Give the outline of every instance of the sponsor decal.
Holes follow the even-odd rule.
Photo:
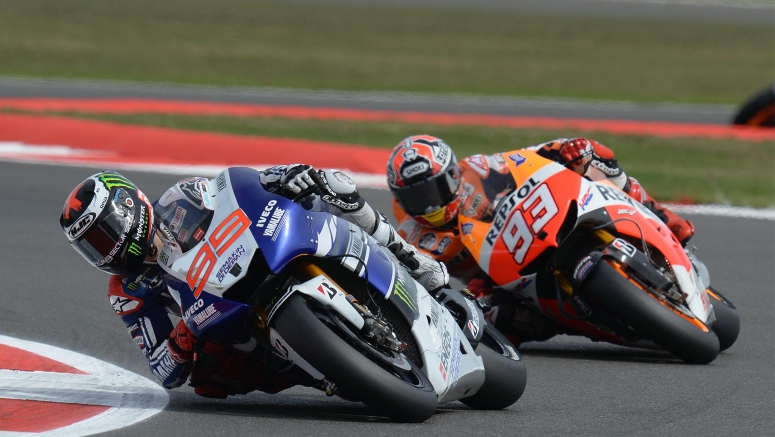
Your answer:
[[[510,212],[514,209],[518,202],[528,196],[539,183],[531,177],[526,183],[506,197],[500,202],[497,210],[494,216],[493,225],[487,235],[485,240],[488,245],[493,246],[497,237],[503,228]],[[518,213],[514,213],[513,215],[518,215]]]
[[[94,212],[90,212],[79,219],[76,223],[72,225],[68,233],[71,239],[76,239],[85,233],[85,232],[94,221],[96,216]]]
[[[288,216],[287,211],[279,207],[275,208],[263,233],[264,236],[272,236],[272,241],[275,241],[286,221]]]
[[[441,336],[442,348],[439,370],[444,381],[450,380],[453,387],[456,385],[459,374],[459,366],[461,355],[459,350],[457,337],[452,335],[448,329],[443,329],[443,332]],[[445,325],[444,318],[441,322]]]
[[[387,169],[387,174],[388,184],[392,186],[395,186],[396,181],[396,177],[395,172],[391,164]]]
[[[401,170],[401,174],[403,178],[407,179],[412,177],[426,172],[431,168],[429,163],[425,161],[421,161],[404,166]]]
[[[437,328],[437,332],[439,328],[439,318],[440,306],[435,300],[431,300],[431,318],[433,325]]]
[[[173,202],[168,208],[161,216],[162,221],[166,220],[176,209],[177,207],[177,202]]]
[[[506,162],[501,153],[497,153],[493,155],[493,156],[495,160],[498,164],[505,165],[506,163]]]
[[[193,320],[196,325],[198,329],[202,329],[206,326],[211,323],[218,318],[222,314],[216,308],[215,310],[214,304],[211,304],[193,316]]]
[[[198,229],[194,232],[193,237],[196,241],[200,241],[205,234],[205,232],[200,228],[196,228]]]
[[[628,203],[632,205],[633,201],[630,197],[621,191],[614,188],[601,185],[596,185],[599,192],[605,201],[617,201],[624,202]]]
[[[403,301],[412,311],[416,312],[417,308],[411,296],[404,286],[404,284],[400,281],[396,281],[393,289],[393,293]]]
[[[260,216],[256,224],[256,227],[263,228],[266,223],[267,219],[270,215],[273,209],[277,202],[276,200],[270,200],[265,207]]]
[[[469,235],[471,232],[473,228],[473,224],[471,223],[466,223],[461,225],[461,231],[463,235]]]
[[[349,176],[339,171],[333,171],[333,175],[336,180],[344,185],[355,186],[355,184]]]
[[[337,294],[337,290],[330,285],[326,282],[324,281],[318,286],[317,290],[322,294],[328,297],[332,301]]]
[[[187,211],[182,207],[178,206],[176,208],[174,216],[172,221],[168,227],[173,232],[177,234],[180,230],[183,222],[187,213]]]
[[[521,281],[514,286],[514,291],[520,291],[524,289],[530,284],[532,283],[532,280],[529,280],[525,278],[522,278]]]
[[[588,205],[593,197],[593,193],[591,191],[591,187],[589,187],[587,191],[584,195],[579,202],[581,210],[584,211],[585,209]]]
[[[517,152],[516,154],[512,154],[507,157],[511,160],[518,166],[526,162],[526,158]]]
[[[65,205],[64,217],[66,220],[70,220],[70,212],[73,211],[77,213],[81,211],[83,207],[81,200],[76,197],[78,193],[86,182],[84,182],[76,188],[68,198]],[[88,185],[93,185],[93,181],[92,183]]]
[[[202,196],[203,205],[206,209],[213,210],[214,208],[212,204],[210,196],[208,190],[206,181],[200,180],[198,183],[199,189]]]
[[[219,282],[222,282],[228,272],[232,270],[235,265],[237,261],[246,251],[243,245],[239,245],[227,258],[224,263],[216,274],[216,276]]]
[[[635,209],[618,209],[617,212],[618,215],[628,215],[632,216],[633,215],[637,212],[636,211]]]
[[[451,242],[452,241],[450,237],[445,235],[439,243],[437,247],[432,253],[436,255],[441,255],[445,251],[447,247]]]
[[[590,256],[585,256],[587,257],[582,258],[579,262],[575,268],[573,277],[582,282],[593,263]]]
[[[360,206],[358,202],[353,203],[349,203],[330,195],[324,195],[321,199],[325,202],[333,205],[339,208],[344,211],[352,211],[356,210]]]
[[[110,298],[111,305],[114,310],[115,314],[123,315],[138,309],[141,304],[140,300],[137,300],[126,297],[111,295]]]
[[[179,232],[178,237],[181,240],[179,241],[185,242],[189,230],[183,229]]]
[[[618,176],[621,172],[621,168],[616,168],[610,167],[606,165],[602,162],[596,159],[591,160],[591,165],[604,173],[609,176]]]
[[[159,262],[166,266],[168,265],[169,259],[169,253],[165,250],[163,250],[160,254],[158,258]]]
[[[132,190],[136,190],[137,189],[135,185],[125,178],[117,174],[113,173],[103,173],[98,176],[99,180],[105,185],[108,190],[111,190],[116,187],[124,188]]]
[[[481,204],[483,199],[483,195],[480,193],[481,194],[476,194],[466,212],[467,217],[468,216],[474,216],[478,208]]]
[[[487,176],[489,172],[489,166],[484,156],[484,155],[479,154],[465,158],[464,161],[468,163],[471,167],[473,169],[483,177]]]
[[[279,351],[283,357],[288,358],[289,356],[289,352],[287,348],[282,343],[279,339],[275,339],[274,345],[275,349]]]
[[[227,187],[226,176],[225,172],[221,172],[216,179],[216,183],[217,191],[220,192]]]
[[[442,166],[446,166],[449,155],[449,150],[452,150],[447,147],[442,147],[447,144],[442,141],[438,141],[437,143],[440,147],[435,147],[436,153],[435,157],[437,162],[439,162]]]
[[[423,249],[430,250],[434,247],[437,240],[437,236],[431,232],[429,232],[421,235],[418,243],[419,247]]]
[[[470,310],[472,319],[468,321],[468,328],[474,337],[478,336],[480,321],[477,308],[473,301],[469,300],[470,299],[465,299],[466,303]]]
[[[202,205],[202,193],[200,189],[199,179],[195,178],[188,178],[178,183],[179,188],[187,198],[191,200],[194,205]]]
[[[146,239],[148,222],[146,214],[146,208],[143,203],[140,210],[140,219],[137,228],[137,230],[134,236],[134,240],[138,242],[142,242]]]
[[[707,311],[710,304],[708,296],[706,291],[702,291],[700,294],[701,300],[703,305],[703,309]]]
[[[622,239],[617,238],[617,239],[613,241],[612,246],[629,257],[633,257],[637,251],[635,247],[628,242]]]
[[[417,157],[417,152],[415,149],[411,148],[407,148],[403,153],[402,155],[406,161],[414,161]],[[410,143],[408,147],[412,147]]]
[[[137,256],[141,255],[142,251],[142,247],[137,244],[133,241],[134,242],[131,242],[127,250],[127,252],[133,255]]]
[[[202,308],[205,302],[201,299],[199,299],[185,311],[183,315],[183,318],[188,319],[194,313],[198,310]]]

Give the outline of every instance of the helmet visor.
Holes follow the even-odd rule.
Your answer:
[[[444,206],[452,200],[460,185],[460,169],[457,165],[448,170],[433,177],[406,187],[394,188],[392,190],[395,198],[402,209],[412,216],[418,216],[438,210]]]
[[[134,214],[133,208],[128,208],[124,206],[118,207],[114,204],[109,204],[102,216],[84,235],[77,240],[72,242],[73,247],[91,263],[99,267],[105,264],[109,264],[120,252],[133,222]]]

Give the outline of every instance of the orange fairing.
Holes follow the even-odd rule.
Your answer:
[[[525,150],[517,150],[502,154],[518,188],[506,196],[498,203],[492,222],[484,222],[460,215],[459,219],[462,238],[483,270],[498,284],[507,284],[520,278],[520,270],[529,264],[547,249],[558,246],[556,236],[571,205],[579,196],[581,180],[576,174],[565,170],[563,166]]]
[[[615,199],[620,201],[620,205],[609,205],[604,207],[612,220],[618,220],[614,225],[618,234],[624,236],[629,236],[631,241],[638,247],[642,237],[652,244],[657,244],[659,250],[671,266],[683,266],[687,271],[691,269],[690,261],[686,256],[680,243],[665,224],[653,218],[648,218],[649,214],[641,204],[628,196],[613,184],[608,181],[597,182],[607,187],[598,187],[597,193],[601,195],[603,200],[611,200]],[[638,225],[628,219],[637,213],[646,216],[646,219],[637,219]]]

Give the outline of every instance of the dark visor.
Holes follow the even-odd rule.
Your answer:
[[[444,206],[452,200],[460,184],[460,168],[456,166],[444,172],[439,174],[430,179],[404,187],[393,189],[393,193],[400,207],[410,215],[417,216],[423,215],[434,211]]]
[[[86,258],[90,263],[95,264],[109,255],[117,245],[121,243],[122,236],[126,239],[126,235],[129,231],[134,218],[134,207],[127,211],[117,207],[111,203],[99,220],[80,238],[72,243],[74,248]],[[119,255],[120,249],[113,254],[114,259]]]

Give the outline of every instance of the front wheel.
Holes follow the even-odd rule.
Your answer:
[[[660,300],[628,277],[626,272],[617,265],[607,260],[601,260],[594,268],[580,288],[582,295],[592,297],[602,309],[611,314],[669,352],[687,362],[697,364],[707,364],[714,360],[720,351],[719,340],[715,333],[697,319],[689,317]]]
[[[733,345],[738,337],[740,329],[740,322],[738,313],[734,305],[719,292],[710,286],[707,291],[710,302],[713,307],[716,319],[711,328],[719,338],[720,350],[724,351]]]
[[[331,330],[336,327],[323,323],[300,294],[289,297],[273,320],[273,325],[287,342],[289,346],[330,381],[334,383],[348,395],[358,399],[391,419],[401,422],[423,422],[434,414],[437,404],[437,397],[434,389],[426,375],[409,360],[404,360],[403,368],[394,368],[370,354],[361,353],[342,338],[349,338],[345,332],[340,335]]]
[[[475,351],[483,360],[485,371],[485,382],[473,396],[461,399],[461,402],[475,409],[503,409],[517,402],[525,390],[527,379],[525,366],[517,349],[498,331],[491,325],[484,326],[484,333],[480,342]]]

